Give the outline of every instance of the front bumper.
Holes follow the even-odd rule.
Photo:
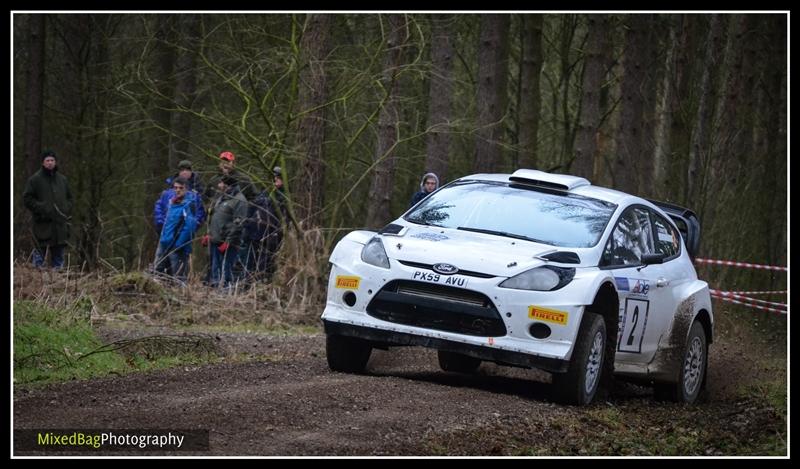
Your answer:
[[[403,332],[393,331],[342,323],[323,319],[325,334],[347,336],[363,339],[380,345],[397,346],[420,346],[459,353],[481,359],[498,363],[529,368],[536,368],[551,372],[562,373],[567,371],[569,362],[565,360],[541,357],[534,355],[475,345],[439,338],[427,337]]]
[[[327,302],[322,318],[328,332],[353,336],[391,345],[418,345],[461,353],[485,360],[557,372],[565,371],[570,358],[584,308],[580,299],[590,287],[583,279],[578,277],[569,285],[556,292],[537,292],[497,288],[503,277],[469,278],[468,285],[458,286],[489,299],[498,315],[489,326],[484,326],[479,309],[464,306],[443,308],[441,301],[422,296],[413,301],[407,300],[408,309],[437,309],[451,316],[460,312],[471,315],[470,324],[481,324],[477,329],[438,327],[431,324],[443,318],[424,314],[421,321],[409,322],[367,311],[373,300],[391,300],[394,294],[386,294],[381,290],[392,282],[420,282],[419,274],[415,279],[416,268],[407,266],[393,260],[391,270],[383,269],[362,263],[355,253],[334,259],[329,280]],[[544,339],[533,338],[529,330],[531,324],[543,321],[552,330],[551,335]],[[537,319],[532,316],[532,308],[561,315],[559,321]],[[466,297],[458,300],[470,301],[470,293]]]

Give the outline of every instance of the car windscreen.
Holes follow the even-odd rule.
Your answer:
[[[615,204],[564,192],[550,191],[499,182],[466,181],[447,185],[425,199],[404,216],[405,220],[413,223],[473,231],[529,240],[559,247],[591,247],[597,244],[616,207]]]

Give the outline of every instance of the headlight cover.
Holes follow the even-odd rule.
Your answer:
[[[565,268],[547,265],[528,270],[506,280],[499,284],[499,287],[504,288],[541,291],[550,291],[559,289],[568,284],[574,278],[575,272],[575,268]]]
[[[390,268],[389,260],[382,243],[379,237],[375,236],[363,247],[361,254],[361,260],[366,263],[375,266],[387,269]]]

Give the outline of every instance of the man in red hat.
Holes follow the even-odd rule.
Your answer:
[[[257,196],[258,192],[250,179],[244,174],[235,168],[235,163],[236,157],[232,151],[222,151],[219,155],[219,173],[211,180],[209,185],[206,190],[205,197],[209,199],[215,199],[221,195],[218,188],[220,183],[224,178],[227,182],[225,187],[236,186],[236,192],[240,192],[244,197],[247,203],[243,206],[247,214],[247,208],[254,200]],[[206,283],[214,283],[214,278],[212,272],[213,258],[206,275]],[[231,252],[234,253],[241,247],[237,244],[236,249]],[[242,239],[237,239],[238,244]],[[228,265],[229,270],[233,265]]]
[[[248,201],[252,201],[258,194],[251,180],[243,173],[235,169],[235,156],[233,152],[229,151],[224,151],[219,154],[219,167],[220,173],[212,180],[207,189],[205,197],[210,198],[214,196],[216,191],[217,185],[223,175],[231,176],[235,180],[238,187]]]

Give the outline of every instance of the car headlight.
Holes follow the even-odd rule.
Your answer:
[[[390,267],[389,260],[381,241],[379,237],[374,237],[363,247],[361,254],[361,260],[365,263],[379,267],[389,269]]]
[[[502,282],[498,287],[525,290],[548,291],[556,290],[566,285],[574,278],[575,272],[575,268],[566,268],[551,266],[542,266],[521,273]]]

